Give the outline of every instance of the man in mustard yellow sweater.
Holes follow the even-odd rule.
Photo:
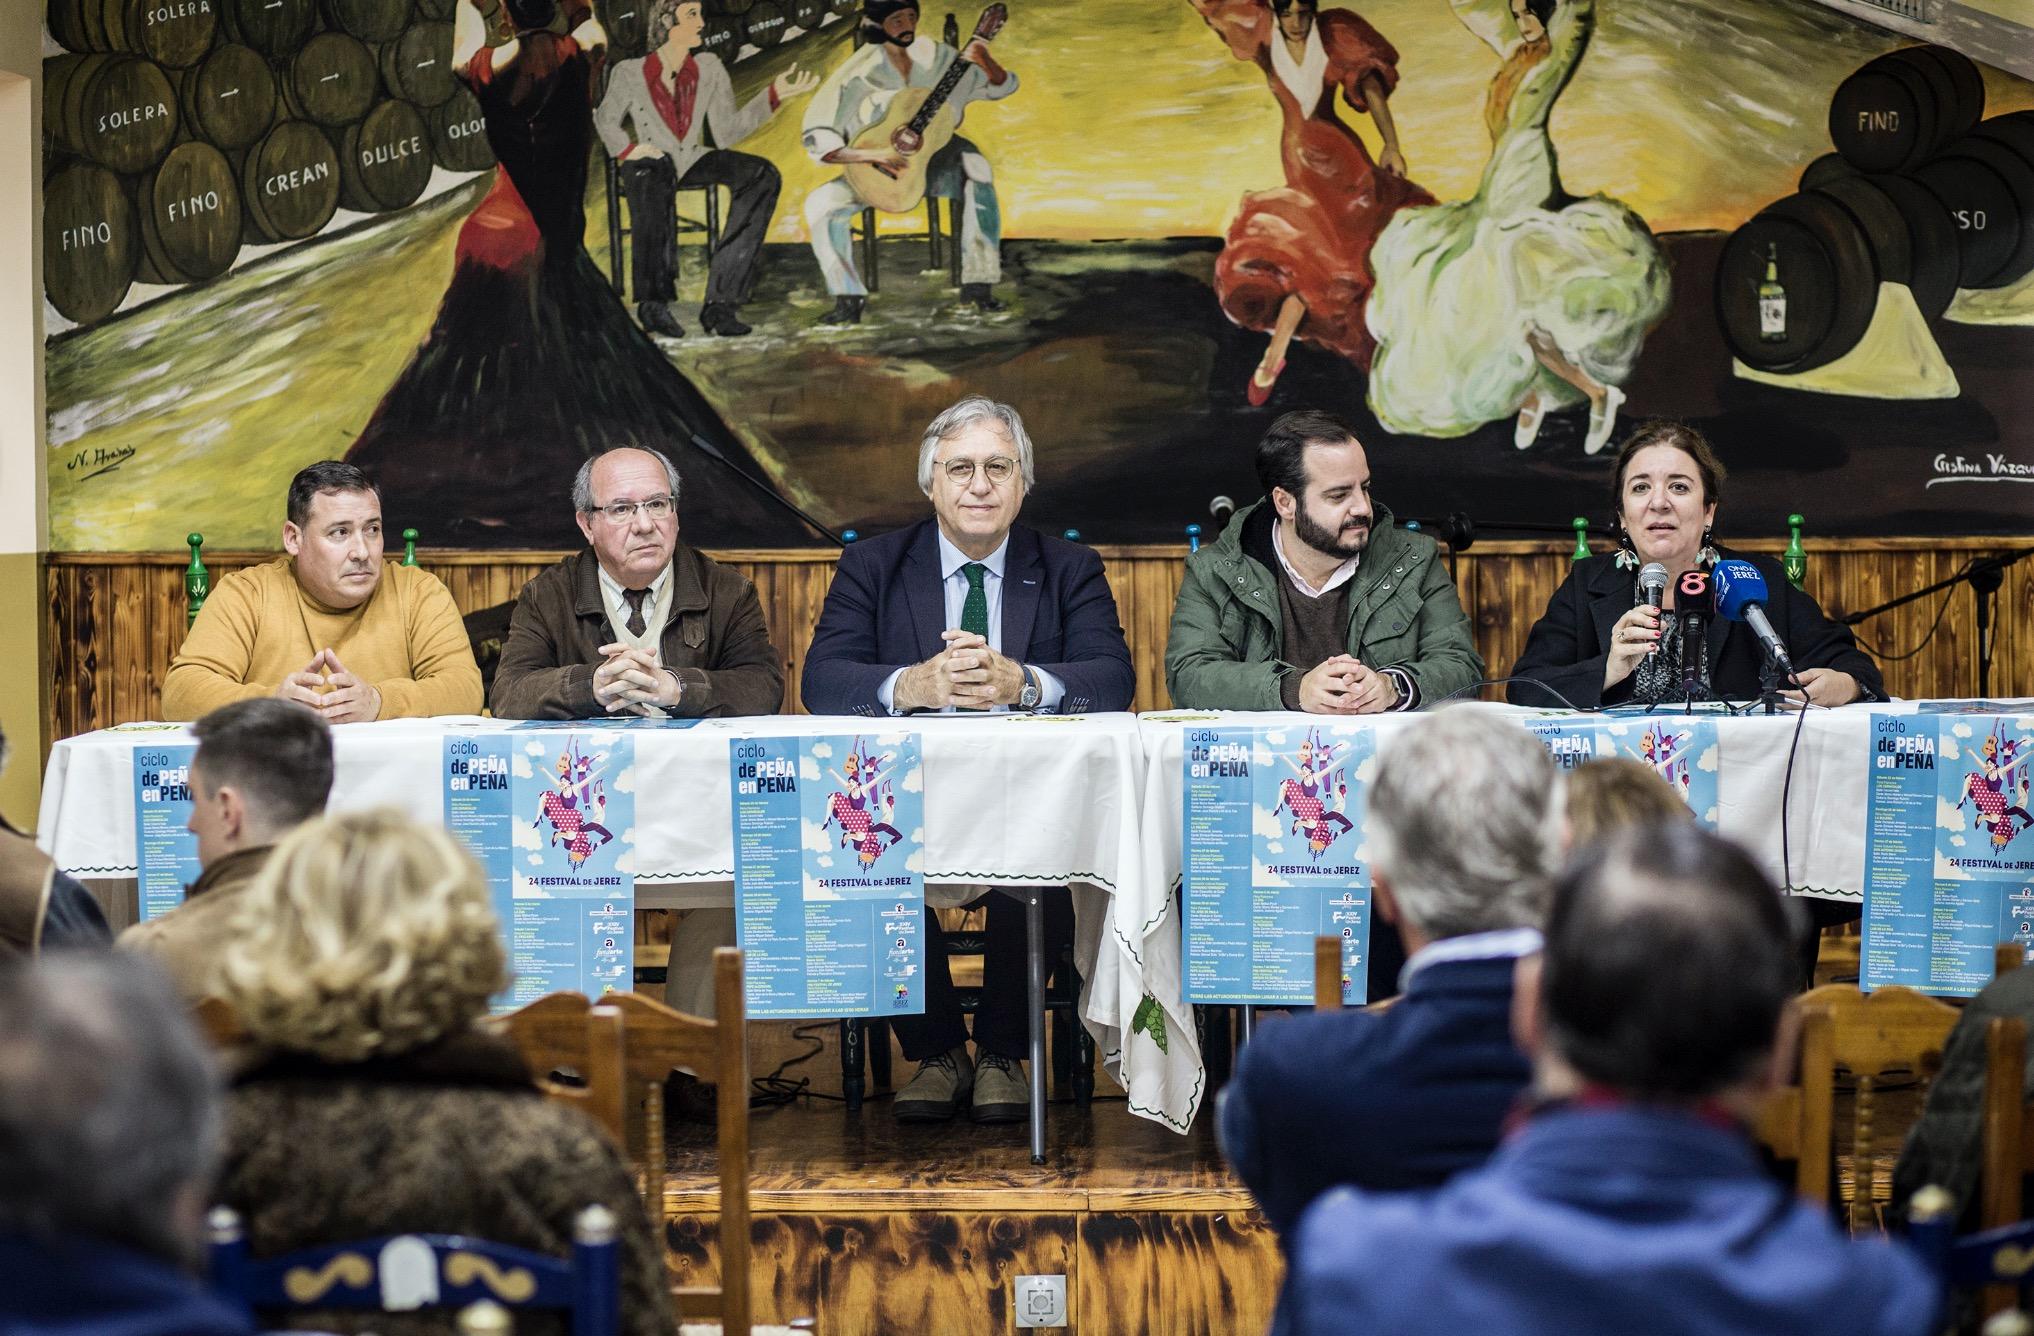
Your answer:
[[[289,556],[225,577],[207,598],[163,684],[162,718],[172,721],[192,720],[233,701],[269,695],[307,705],[331,724],[390,718],[479,713],[484,703],[480,675],[458,610],[442,583],[419,568],[384,562],[380,494],[366,475],[353,465],[325,460],[302,469],[291,482],[282,541]]]

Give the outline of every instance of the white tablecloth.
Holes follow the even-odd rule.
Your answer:
[[[1182,733],[1190,723],[1304,723],[1306,716],[1169,713],[1144,715],[937,717],[910,721],[924,739],[927,883],[934,902],[969,898],[973,892],[941,888],[1072,885],[1078,955],[1086,980],[1082,1012],[1132,1110],[1184,1132],[1202,1105],[1205,1080],[1190,1009],[1183,1001],[1181,946],[1175,894],[1180,875]],[[771,717],[709,721],[687,730],[637,730],[639,904],[731,904],[732,833],[726,745],[732,737],[867,731],[866,719]],[[1869,718],[1873,710],[1912,710],[1907,704],[1811,711],[1803,726],[1790,799],[1788,879],[1798,893],[1854,902],[1862,901]],[[135,875],[131,757],[134,747],[188,738],[177,726],[129,725],[59,742],[51,754],[40,817],[40,842],[66,871],[93,878]],[[440,740],[451,731],[500,729],[495,721],[475,718],[346,725],[335,730],[337,810],[393,803],[427,820],[443,816]],[[1719,829],[1748,847],[1776,880],[1782,879],[1781,800],[1795,717],[1719,717]],[[1409,721],[1396,714],[1371,720],[1383,738]],[[1549,713],[1475,704],[1523,721]]]
[[[1137,806],[1144,788],[1138,721],[1130,714],[1012,715],[912,719],[924,742],[927,897],[935,903],[960,903],[987,886],[1071,886],[1077,925],[1076,956],[1087,982],[1082,1010],[1112,1075],[1150,1117],[1152,1105],[1138,1096],[1156,1078],[1121,1070],[1122,1035],[1143,996],[1135,964],[1142,947],[1116,928],[1115,899],[1126,871],[1139,870]],[[736,737],[866,732],[867,719],[788,716],[705,721],[689,729],[635,729],[640,906],[732,905],[732,812],[728,779],[728,743]],[[137,875],[131,752],[138,747],[191,740],[180,725],[133,724],[62,740],[52,750],[40,807],[39,842],[67,872],[97,879]],[[505,725],[478,717],[348,724],[335,729],[334,811],[392,804],[424,820],[443,820],[442,739],[460,731],[497,731]],[[1182,1119],[1164,1119],[1185,1130],[1191,1106]]]

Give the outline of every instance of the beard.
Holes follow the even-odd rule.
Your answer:
[[[1345,560],[1362,552],[1367,545],[1372,530],[1368,519],[1337,531],[1329,529],[1313,521],[1305,506],[1301,505],[1295,510],[1294,531],[1301,542],[1323,554]]]

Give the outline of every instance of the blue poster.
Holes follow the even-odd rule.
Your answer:
[[[919,738],[914,732],[889,734],[745,738],[729,742],[738,933],[745,960],[745,999],[751,1017],[840,1017],[918,1014],[923,1012],[923,775]]]
[[[2029,761],[2034,759],[2034,712],[2013,717],[1874,714],[1869,762],[1861,986],[1868,990],[1897,983],[1944,996],[1972,996],[1992,979],[1995,943],[2020,941],[2034,959],[2034,803],[2030,803]]]
[[[1359,726],[1279,724],[1188,728],[1184,741],[1182,845],[1185,991],[1188,1002],[1264,1005],[1311,1005],[1315,937],[1339,936],[1343,944],[1342,986],[1345,1003],[1362,1003],[1368,998],[1369,876],[1360,845],[1364,785],[1375,746],[1372,730]]]
[[[553,728],[547,732],[459,733],[443,740],[447,828],[464,841],[488,875],[506,944],[513,983],[494,1003],[506,1010],[553,992],[574,991],[592,997],[633,987],[634,854],[636,839],[633,738],[617,731],[572,731]]]
[[[1665,779],[1691,808],[1699,824],[1712,831],[1717,828],[1720,757],[1715,721],[1672,715],[1653,715],[1623,719],[1535,718],[1526,725],[1547,748],[1557,767],[1565,772],[1597,758],[1626,757],[1648,766]]]
[[[187,885],[200,875],[197,837],[187,829],[192,810],[190,767],[197,745],[187,744],[148,744],[131,752],[137,861],[137,901],[142,921],[162,916],[182,903]]]

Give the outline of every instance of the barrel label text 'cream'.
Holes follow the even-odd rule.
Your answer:
[[[263,194],[271,196],[286,193],[329,177],[331,169],[329,164],[320,162],[304,168],[267,177],[263,185]]]

